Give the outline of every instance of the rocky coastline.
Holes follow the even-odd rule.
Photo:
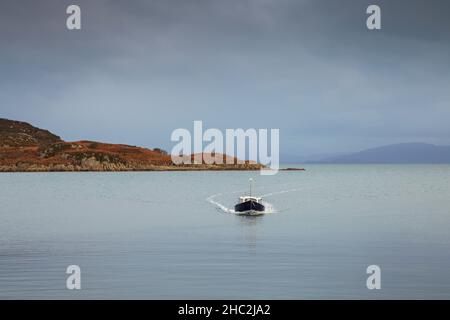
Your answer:
[[[160,148],[150,149],[120,144],[111,144],[92,141],[86,141],[66,142],[56,135],[46,130],[35,127],[25,122],[16,121],[5,119],[0,119],[0,172],[75,172],[92,171],[99,172],[132,171],[189,171],[228,170],[259,170],[264,166],[247,161],[239,161],[235,158],[228,164],[185,164],[177,165],[172,162],[170,155]],[[204,154],[204,158],[215,155]],[[230,158],[223,155],[224,159]]]

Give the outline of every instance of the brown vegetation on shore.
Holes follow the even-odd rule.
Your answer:
[[[134,146],[119,144],[112,144],[88,141],[65,142],[59,137],[46,130],[34,127],[27,123],[4,119],[0,119],[0,172],[35,172],[58,171],[181,171],[204,170],[258,170],[263,166],[247,161],[240,163],[234,157],[231,164],[208,164],[204,162],[200,164],[175,165],[172,161],[170,156],[164,150],[157,148],[153,150]],[[203,159],[215,156],[205,154]],[[225,159],[230,157],[222,155],[215,155]]]

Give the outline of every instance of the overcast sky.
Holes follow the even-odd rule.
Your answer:
[[[355,151],[370,147],[399,142],[426,142],[450,145],[450,1],[288,0],[159,0],[153,1],[81,0],[0,0],[0,117],[26,121],[60,135],[65,140],[85,139],[171,149],[170,133],[177,128],[192,128],[194,120],[203,120],[205,128],[280,128],[282,161],[311,154]],[[82,9],[82,31],[66,30],[66,6],[77,3]],[[369,4],[379,4],[382,10],[382,30],[370,31],[366,28],[366,9]]]

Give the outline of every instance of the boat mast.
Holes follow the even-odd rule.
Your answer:
[[[253,179],[251,178],[249,179],[250,187],[250,198],[252,195],[252,187]]]

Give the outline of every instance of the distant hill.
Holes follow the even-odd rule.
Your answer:
[[[0,172],[33,171],[160,171],[171,170],[175,171],[184,170],[258,170],[263,166],[248,161],[238,164],[236,158],[232,158],[231,164],[189,164],[175,165],[172,161],[170,155],[162,149],[156,148],[152,150],[123,144],[110,144],[92,141],[84,141],[68,142],[64,141],[58,136],[46,130],[41,129],[24,122],[5,119],[0,119]],[[215,156],[210,154],[203,154],[204,160],[208,157]],[[217,154],[217,158],[221,156],[225,159],[225,155]]]
[[[450,146],[440,146],[424,143],[402,143],[400,144],[395,144],[373,148],[350,154],[329,158],[313,162],[316,163],[323,163],[338,164],[342,163],[355,164],[369,164],[367,163],[380,164],[431,164],[450,163]]]
[[[20,147],[43,146],[48,145],[53,143],[62,142],[61,138],[49,132],[49,131],[37,128],[25,122],[16,121],[4,119],[0,118],[0,147]]]

